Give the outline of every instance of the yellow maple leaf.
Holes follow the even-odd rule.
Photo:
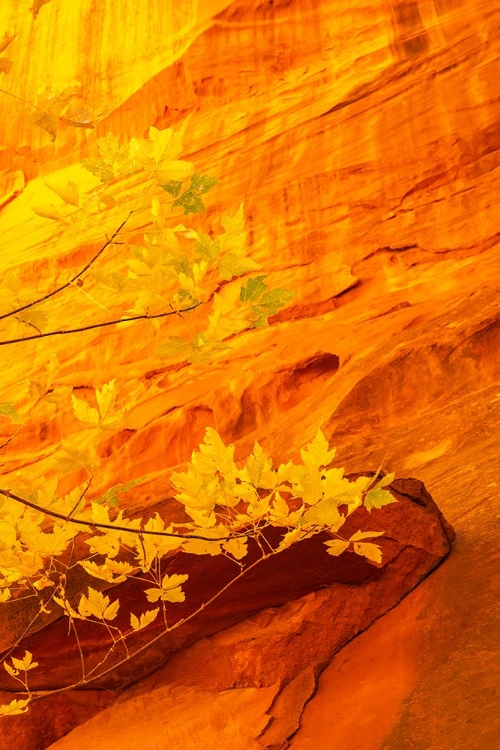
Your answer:
[[[185,595],[180,585],[185,582],[190,576],[187,574],[176,574],[170,575],[166,574],[163,578],[161,583],[161,587],[153,588],[145,590],[148,600],[153,603],[159,600],[172,602],[172,603],[185,601]]]
[[[356,542],[354,545],[354,552],[374,562],[378,563],[382,563],[382,554],[380,546],[375,544],[367,543]]]
[[[0,715],[8,716],[9,715],[15,715],[27,712],[28,710],[28,705],[32,698],[22,699],[24,700],[15,699],[8,704],[0,705]]]
[[[97,427],[99,423],[99,414],[97,410],[89,405],[86,401],[78,398],[73,394],[71,395],[74,414],[78,420],[82,422],[86,427]]]
[[[109,597],[102,594],[103,593],[88,586],[88,597],[82,594],[78,608],[80,615],[84,617],[94,616],[99,619],[113,620],[116,616],[119,608],[119,601],[118,599],[111,603]]]
[[[350,542],[342,540],[332,540],[324,543],[328,548],[328,553],[334,556],[338,556],[344,552],[349,546]]]
[[[131,625],[134,631],[142,629],[155,620],[159,611],[159,607],[145,612],[140,615],[140,619],[135,616],[132,612],[130,618]]]

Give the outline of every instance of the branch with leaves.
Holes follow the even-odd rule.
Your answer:
[[[370,511],[395,500],[387,488],[394,475],[361,477],[352,482],[330,464],[335,455],[321,431],[301,453],[302,463],[288,462],[276,468],[257,442],[243,464],[234,462],[234,445],[225,445],[217,431],[207,427],[204,443],[192,455],[186,470],[171,474],[172,498],[182,506],[183,521],[175,522],[157,513],[148,518],[129,518],[121,507],[121,496],[138,489],[141,479],[114,486],[99,494],[94,491],[102,438],[119,430],[128,408],[115,379],[81,398],[72,385],[59,380],[60,362],[51,354],[44,373],[38,373],[21,396],[0,403],[0,418],[18,425],[1,446],[8,453],[25,426],[42,407],[56,413],[72,405],[73,432],[51,447],[51,468],[44,477],[32,478],[22,470],[0,490],[0,604],[7,607],[22,598],[35,597],[39,607],[28,627],[56,607],[53,617],[67,617],[81,661],[81,679],[65,689],[91,684],[144,651],[157,640],[194,617],[243,576],[265,560],[314,535],[327,532],[326,553],[335,556],[350,551],[380,565],[381,547],[373,542],[383,531],[360,531],[343,538],[341,530],[348,517],[362,507]],[[49,184],[63,205],[34,206],[36,216],[74,230],[90,218],[117,227],[86,263],[47,293],[27,288],[21,272],[7,275],[0,290],[1,318],[5,323],[3,345],[11,345],[21,360],[26,342],[42,347],[48,337],[64,336],[78,348],[80,335],[91,330],[127,327],[147,319],[160,339],[155,355],[159,361],[205,363],[232,349],[228,341],[244,331],[262,328],[294,295],[290,290],[268,287],[266,275],[251,275],[262,267],[247,256],[243,206],[222,215],[219,228],[204,231],[178,222],[181,211],[185,217],[203,212],[205,195],[218,184],[215,178],[194,172],[193,165],[179,158],[182,146],[176,132],[150,128],[147,137],[123,142],[112,134],[97,140],[97,156],[83,163],[98,182],[84,194],[75,182]],[[235,577],[184,619],[171,616],[176,604],[183,601],[188,573],[168,573],[169,562],[181,553],[189,555],[223,555],[235,563]],[[60,330],[46,329],[49,310],[63,294],[81,292],[83,301],[107,311],[111,319]],[[12,691],[22,695],[0,709],[0,714],[24,713],[35,696],[28,685],[28,673],[37,666],[30,652],[19,653],[25,631],[3,657],[4,668],[14,681]],[[91,667],[86,663],[77,629],[81,620],[102,628],[111,645],[102,659]],[[130,612],[125,627],[120,613],[120,599],[100,590],[113,588],[130,579],[144,585],[142,611]],[[72,572],[77,567],[99,582],[85,590],[70,593]],[[154,625],[161,611],[164,626],[144,645],[134,648],[134,634]],[[174,317],[187,328],[187,335],[163,335],[163,326]],[[279,532],[279,542],[271,546],[264,532],[271,527]],[[204,322],[195,331],[192,315],[205,308]],[[123,646],[124,658],[111,664],[111,655],[118,644]],[[35,328],[36,334],[16,336],[15,326]],[[258,560],[248,562],[249,541],[259,550]],[[129,183],[134,177],[139,187],[130,204]]]

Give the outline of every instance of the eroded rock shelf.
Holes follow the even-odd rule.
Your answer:
[[[126,509],[131,514],[159,509],[170,470],[184,464],[210,425],[243,457],[257,439],[278,464],[296,455],[320,427],[337,448],[337,462],[349,472],[374,470],[381,464],[416,496],[426,488],[456,533],[453,553],[429,575],[450,548],[440,517],[404,496],[375,520],[395,541],[384,572],[357,582],[318,578],[321,558],[312,552],[310,574],[290,592],[288,567],[273,573],[276,590],[253,589],[252,607],[219,609],[189,633],[163,668],[116,697],[116,685],[53,697],[34,705],[31,714],[1,720],[2,744],[18,750],[122,747],[131,749],[276,750],[489,750],[500,745],[497,681],[499,609],[497,532],[500,380],[500,214],[498,210],[500,135],[498,104],[500,9],[486,0],[354,0],[208,0],[204,2],[46,2],[35,17],[15,0],[5,0],[0,9],[0,27],[18,34],[3,54],[13,61],[0,86],[32,102],[39,91],[77,79],[83,85],[72,116],[94,120],[95,130],[62,125],[54,142],[30,123],[25,104],[0,93],[3,118],[0,157],[0,274],[24,264],[43,287],[67,268],[80,267],[98,246],[97,234],[82,239],[32,214],[29,206],[51,202],[43,181],[57,173],[72,180],[78,160],[90,154],[96,139],[110,131],[125,137],[143,134],[149,126],[184,128],[185,157],[221,180],[209,203],[209,217],[244,201],[251,257],[264,265],[272,283],[297,290],[295,300],[263,329],[236,336],[230,358],[195,367],[164,368],[154,355],[153,331],[87,332],[77,353],[55,336],[43,352],[3,357],[0,378],[6,402],[14,384],[35,376],[51,353],[58,353],[64,381],[88,389],[116,377],[132,404],[122,430],[105,447],[97,488],[141,476],[148,477]],[[41,477],[50,464],[52,446],[69,422],[46,412],[6,452],[1,471],[5,482],[25,466]],[[95,311],[76,293],[71,299],[72,323],[85,326]],[[59,623],[32,635],[33,645],[62,642]],[[57,672],[45,674],[46,687],[68,677],[72,660],[62,658]],[[51,305],[49,324],[67,319],[68,298]],[[11,619],[0,626],[3,648],[21,621]]]

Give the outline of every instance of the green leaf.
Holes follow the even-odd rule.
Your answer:
[[[278,288],[269,291],[264,294],[259,301],[259,305],[265,309],[267,315],[274,315],[295,296],[295,292],[282,288]]]
[[[225,280],[230,280],[236,276],[240,276],[248,272],[256,270],[260,270],[261,266],[250,258],[243,257],[235,253],[228,253],[220,260],[219,267],[220,276]]]
[[[204,194],[217,185],[219,181],[217,178],[206,175],[202,175],[196,172],[191,178],[191,182],[190,189],[196,191],[200,194]]]
[[[8,417],[13,421],[17,423],[21,423],[22,419],[14,406],[10,403],[0,403],[0,416],[4,416]]]
[[[166,342],[159,347],[158,352],[158,356],[163,357],[173,357],[171,356],[179,357],[181,360],[189,355],[192,349],[191,344],[183,338],[178,336],[172,336],[168,338]]]
[[[197,259],[203,259],[209,262],[213,262],[218,258],[220,251],[219,245],[215,242],[206,234],[199,234],[197,239],[194,245],[194,249]]]
[[[264,281],[268,276],[262,275],[248,279],[246,285],[240,289],[240,299],[242,302],[249,301],[257,301],[267,288],[267,286]]]
[[[393,473],[388,474],[380,479],[375,486],[375,488],[382,488],[387,486],[391,484],[394,479],[395,475],[394,471]]]
[[[19,320],[41,332],[41,328],[46,325],[48,317],[46,312],[41,309],[38,304],[23,311],[15,317]]]
[[[375,488],[367,492],[364,498],[364,506],[370,513],[372,508],[379,509],[385,505],[393,503],[397,501],[389,491],[384,489]]]
[[[183,207],[185,215],[192,213],[200,213],[204,211],[205,207],[203,201],[199,196],[189,190],[186,191],[174,202],[173,207]]]
[[[174,197],[177,198],[183,185],[182,181],[176,180],[172,180],[167,183],[160,186],[162,188]]]

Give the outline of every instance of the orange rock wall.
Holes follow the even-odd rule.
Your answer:
[[[73,348],[56,336],[42,349],[28,343],[0,351],[2,400],[13,398],[22,383],[38,374],[52,351],[63,362],[61,381],[87,389],[117,378],[130,405],[123,431],[105,447],[97,487],[146,474],[148,482],[130,504],[130,513],[158,504],[170,468],[186,460],[207,426],[213,426],[244,455],[256,438],[278,462],[295,455],[320,426],[338,447],[338,463],[351,472],[383,465],[399,475],[420,477],[458,533],[454,555],[405,601],[337,655],[317,683],[293,703],[300,729],[278,739],[295,750],[337,747],[352,750],[447,750],[464,747],[488,750],[500,744],[494,685],[498,623],[497,545],[500,372],[500,286],[498,189],[500,142],[498,103],[500,10],[487,0],[403,0],[380,2],[317,0],[161,2],[50,0],[33,19],[28,2],[3,1],[0,8],[0,28],[18,34],[1,55],[14,61],[9,73],[0,73],[0,87],[34,103],[41,89],[61,90],[74,78],[82,83],[70,118],[96,124],[93,130],[60,122],[56,142],[29,123],[30,106],[2,95],[0,230],[2,238],[0,273],[19,267],[43,289],[90,257],[103,233],[88,226],[80,237],[32,214],[29,207],[55,199],[42,182],[51,176],[80,177],[77,161],[91,152],[96,137],[111,131],[122,136],[142,135],[149,125],[184,127],[185,158],[222,180],[210,196],[208,218],[244,200],[249,233],[249,252],[270,274],[270,281],[297,290],[296,300],[265,329],[237,336],[231,357],[203,366],[166,370],[156,356],[154,331],[87,332]],[[53,444],[76,428],[68,411],[54,421],[51,411],[41,412],[9,447],[2,468],[5,482],[27,464],[36,476],[50,471]],[[249,711],[242,729],[215,719],[220,745],[236,750],[255,747],[274,693],[257,691],[218,696],[192,699],[218,716]],[[85,326],[96,309],[73,290],[51,306],[51,327],[66,321]],[[71,734],[53,747],[81,747]],[[139,748],[131,719],[131,747]]]

